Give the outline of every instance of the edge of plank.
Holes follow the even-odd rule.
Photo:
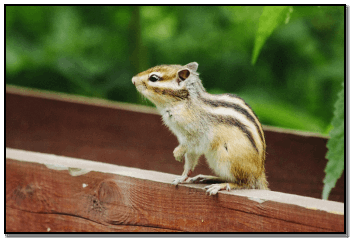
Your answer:
[[[75,176],[85,174],[91,171],[114,174],[169,184],[174,180],[177,175],[148,170],[134,168],[93,161],[50,154],[41,153],[22,150],[9,148],[6,148],[6,158],[21,161],[43,164],[50,169],[59,170],[68,170],[70,175]],[[245,197],[251,200],[261,203],[268,201],[272,201],[280,203],[296,205],[308,209],[325,211],[333,214],[344,215],[344,204],[339,202],[324,200],[308,197],[272,191],[266,190],[257,190],[248,189],[244,190],[221,191],[217,194],[228,194]],[[202,189],[206,184],[180,184],[179,187],[186,187]]]

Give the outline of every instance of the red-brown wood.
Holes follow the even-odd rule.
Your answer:
[[[183,164],[175,161],[172,153],[177,144],[177,138],[162,125],[160,116],[151,109],[138,109],[139,111],[118,103],[110,103],[106,101],[58,94],[31,91],[21,88],[7,87],[6,96],[6,147],[28,150],[104,162],[126,166],[175,174],[181,174],[183,170]],[[265,131],[267,147],[266,171],[271,190],[312,197],[320,199],[323,186],[324,170],[327,160],[325,159],[327,138],[311,135],[306,135],[275,131],[266,127]],[[329,200],[344,202],[344,173],[331,192]],[[212,174],[205,163],[203,156],[194,174]]]
[[[120,231],[128,232],[135,231],[187,231],[210,232],[344,232],[344,215],[283,203],[277,200],[261,201],[230,193],[221,192],[214,196],[207,195],[200,185],[191,186],[187,185],[173,186],[166,180],[175,175],[163,175],[166,179],[160,182],[141,178],[139,173],[133,173],[129,176],[94,171],[78,176],[71,176],[67,170],[59,170],[51,169],[40,163],[25,162],[7,158],[6,163],[6,232],[29,231],[43,232],[52,231],[79,231],[83,232]],[[52,158],[48,156],[43,156],[44,161],[51,163]],[[144,175],[149,175],[150,171],[143,171]],[[58,160],[54,164],[61,164]],[[66,162],[72,160],[68,158]]]

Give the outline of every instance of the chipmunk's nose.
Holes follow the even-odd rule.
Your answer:
[[[137,78],[135,77],[132,78],[132,82],[135,86],[135,82],[137,82]]]

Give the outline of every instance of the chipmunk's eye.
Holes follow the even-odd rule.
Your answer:
[[[150,81],[155,82],[161,79],[160,78],[158,75],[154,74],[152,74],[149,78]]]

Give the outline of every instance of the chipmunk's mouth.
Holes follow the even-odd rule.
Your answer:
[[[147,90],[147,86],[143,83],[139,84],[137,84],[135,85],[138,92],[142,93],[143,95],[146,90]]]

